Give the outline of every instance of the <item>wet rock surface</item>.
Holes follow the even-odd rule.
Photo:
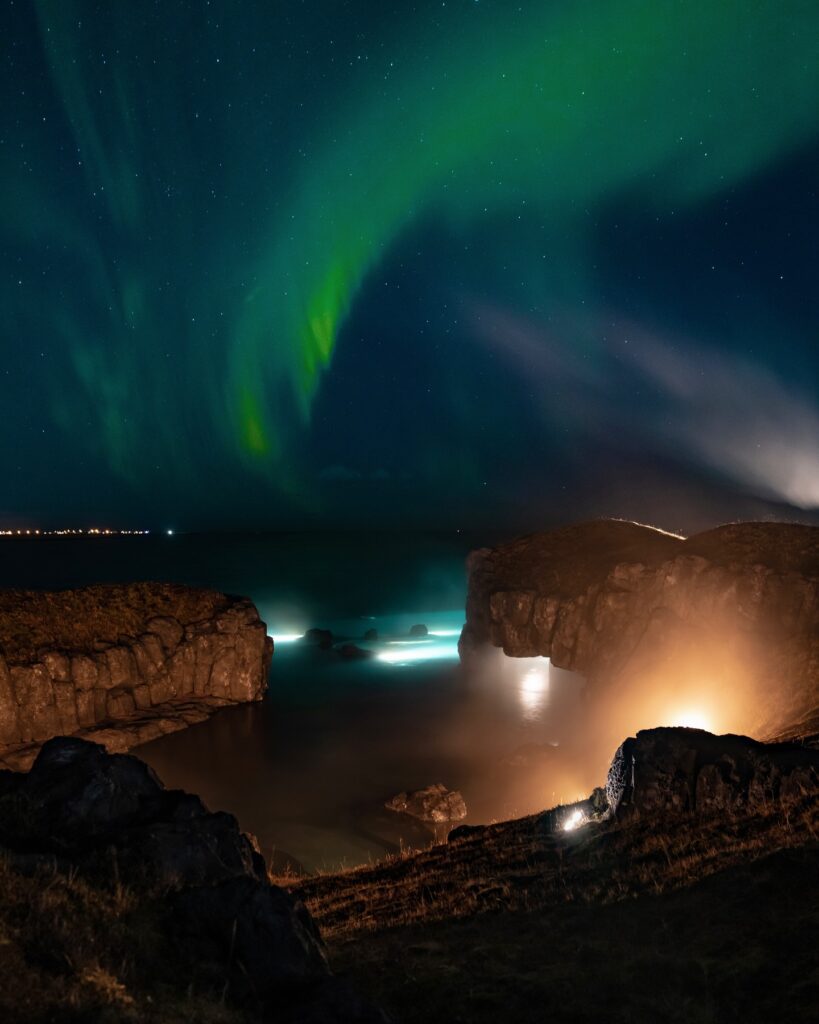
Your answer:
[[[606,793],[610,810],[618,819],[649,818],[660,815],[691,814],[710,816],[760,813],[773,805],[791,803],[819,790],[819,751],[796,743],[761,744],[745,736],[716,736],[703,730],[680,728],[658,728],[640,732],[624,741],[615,754],[607,778]]]
[[[149,767],[132,755],[110,755],[100,746],[75,738],[59,737],[45,743],[29,773],[0,772],[0,854],[13,869],[27,873],[46,866],[57,875],[70,876],[76,872],[103,893],[124,884],[135,903],[173,945],[180,985],[214,992],[238,1006],[265,1010],[275,1007],[281,1021],[384,1021],[383,1015],[331,976],[322,939],[303,903],[268,881],[266,865],[251,837],[242,833],[231,814],[211,813],[197,796],[165,789]],[[144,953],[136,943],[134,957]]]
[[[462,796],[458,791],[448,790],[443,784],[437,783],[420,790],[399,793],[384,804],[387,809],[399,813],[405,814],[423,821],[441,823],[461,820],[467,816],[467,809]]]
[[[97,740],[113,751],[121,751],[198,721],[229,704],[262,699],[273,646],[253,604],[244,598],[169,584],[142,583],[119,586],[97,586],[58,592],[0,591],[0,765],[28,768],[44,740],[56,735],[77,735]]]
[[[744,729],[769,737],[819,718],[819,528],[793,524],[765,523],[731,524],[685,539],[630,522],[595,521],[518,539],[493,549],[479,549],[470,556],[466,623],[459,646],[463,658],[492,646],[516,657],[548,656],[554,665],[580,673],[588,680],[590,694],[658,693],[716,679],[727,700],[733,692],[742,696]]]

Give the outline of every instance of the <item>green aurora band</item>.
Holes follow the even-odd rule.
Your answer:
[[[464,3],[461,30],[455,37],[423,21],[390,26],[398,66],[369,90],[348,88],[306,119],[298,134],[305,159],[290,158],[268,185],[260,173],[241,224],[195,197],[167,224],[161,195],[171,187],[139,173],[140,158],[174,139],[174,149],[219,169],[228,183],[248,180],[240,165],[261,166],[271,160],[277,142],[269,130],[239,139],[226,117],[211,117],[208,137],[196,134],[173,97],[181,91],[179,70],[149,66],[105,72],[91,63],[79,23],[83,4],[39,0],[39,18],[49,67],[83,162],[89,188],[100,194],[108,229],[121,246],[117,260],[63,202],[26,199],[24,183],[4,202],[4,222],[43,240],[57,235],[70,246],[84,279],[94,281],[95,314],[67,295],[55,313],[39,312],[45,326],[66,338],[79,391],[88,399],[81,416],[63,378],[56,382],[53,413],[61,425],[99,438],[111,466],[132,479],[146,478],[161,452],[174,454],[177,474],[204,460],[211,445],[255,467],[281,490],[296,494],[305,489],[292,457],[309,420],[312,402],[361,288],[408,229],[428,220],[465,230],[489,214],[555,219],[573,236],[578,288],[585,288],[584,244],[591,211],[617,194],[638,191],[647,206],[662,211],[696,204],[761,171],[814,136],[819,118],[819,6],[811,0],[577,0],[474,12]],[[167,370],[144,352],[162,332],[172,332],[179,355]],[[179,261],[179,238],[202,257],[204,270],[195,281]],[[222,43],[196,22],[191,46],[208,58]],[[139,93],[150,77],[167,102],[140,112]],[[199,450],[189,438],[191,422],[208,421]],[[270,71],[277,91],[287,94],[286,76]],[[123,46],[135,16],[121,13]],[[186,382],[196,377],[196,400],[185,394]],[[106,73],[104,106],[97,95],[102,73]],[[248,81],[225,85],[235,98]],[[523,250],[516,256],[524,268],[532,254]],[[248,243],[226,242],[245,232]]]

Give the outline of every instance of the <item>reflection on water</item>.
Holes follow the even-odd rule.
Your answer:
[[[518,669],[519,675],[518,691],[524,718],[534,721],[540,719],[548,699],[549,681],[549,670],[550,664],[548,658],[517,659],[527,663]]]
[[[534,812],[584,793],[585,780],[567,771],[558,745],[578,704],[581,683],[571,674],[556,672],[546,659],[490,658],[485,666],[465,672],[456,658],[461,611],[358,619],[352,641],[377,655],[369,660],[345,661],[335,650],[321,650],[299,641],[280,642],[274,655],[269,695],[261,704],[230,709],[201,724],[138,749],[168,785],[198,791],[210,806],[235,812],[243,827],[257,835],[266,854],[288,855],[311,871],[365,863],[406,846],[425,846],[434,839],[433,828],[384,810],[384,802],[397,792],[440,782],[463,793],[473,824]],[[409,637],[409,626],[427,620],[429,636]],[[350,621],[328,622],[337,638]],[[364,630],[377,629],[378,639],[363,643]]]

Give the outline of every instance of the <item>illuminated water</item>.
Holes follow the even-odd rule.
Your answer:
[[[138,749],[167,785],[197,791],[212,808],[229,810],[259,839],[265,854],[287,855],[311,870],[364,862],[407,845],[424,845],[433,837],[425,828],[383,809],[383,801],[399,791],[439,782],[462,791],[473,823],[533,812],[587,791],[589,779],[574,774],[565,756],[567,723],[578,708],[578,681],[551,668],[545,659],[492,661],[483,671],[464,672],[458,663],[457,648],[465,598],[464,557],[475,542],[462,537],[312,536],[283,537],[177,537],[145,540],[17,542],[4,563],[5,585],[68,586],[103,580],[168,579],[250,594],[277,640],[266,701],[228,710],[201,724]],[[336,651],[313,648],[296,638],[312,626],[327,628],[371,651],[369,660],[344,660]],[[408,634],[414,624],[426,624],[430,635],[418,639]],[[376,629],[378,641],[363,642],[364,632]]]

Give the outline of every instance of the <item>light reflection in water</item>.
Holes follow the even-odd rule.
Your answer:
[[[433,640],[426,638],[416,641],[390,641],[388,646],[399,649],[383,650],[377,654],[377,660],[390,664],[398,666],[420,661],[441,660],[456,660],[458,656],[457,643],[454,639],[448,640]]]
[[[520,674],[518,688],[520,702],[524,719],[534,721],[540,718],[548,701],[549,691],[549,677],[550,663],[548,658],[538,657],[534,658],[521,659]]]

